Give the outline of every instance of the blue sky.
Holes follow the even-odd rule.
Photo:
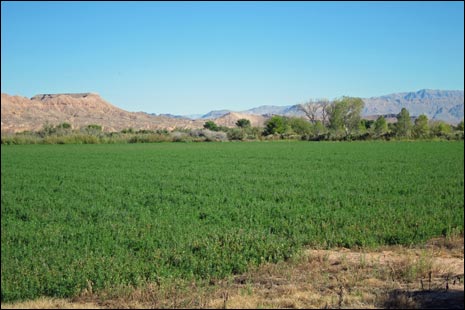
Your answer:
[[[464,2],[164,2],[1,2],[1,91],[13,95],[32,96],[39,93],[96,92],[113,104],[129,111],[182,114],[203,113],[217,109],[243,110],[262,105],[290,105],[304,102],[311,98],[335,98],[343,95],[365,97],[384,95],[395,92],[414,91],[425,88],[455,90],[464,90]]]

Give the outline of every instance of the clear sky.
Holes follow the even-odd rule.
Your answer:
[[[464,2],[213,2],[1,2],[1,91],[13,95],[32,96],[39,93],[96,92],[112,104],[129,111],[182,114],[204,113],[217,109],[243,110],[262,105],[289,105],[301,103],[311,98],[336,98],[344,95],[366,97],[423,89],[464,90]]]

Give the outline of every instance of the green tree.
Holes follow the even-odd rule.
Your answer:
[[[396,135],[400,137],[409,137],[411,136],[412,128],[412,121],[411,121],[409,112],[406,108],[402,108],[400,113],[397,116],[396,131]]]
[[[362,119],[360,122],[360,127],[364,129],[365,131],[369,130],[373,127],[374,123],[374,121],[372,120]]]
[[[208,121],[204,123],[203,127],[206,129],[208,129],[214,131],[219,131],[219,127],[212,121]]]
[[[242,118],[244,119],[241,119],[237,120],[236,125],[237,127],[244,128],[251,127],[251,123],[250,120],[246,119]]]
[[[422,114],[417,119],[416,118],[414,123],[413,130],[414,137],[419,138],[424,138],[428,136],[429,132],[428,119],[426,115]]]
[[[348,97],[344,97],[339,100],[335,100],[331,105],[328,110],[329,118],[329,128],[336,132],[336,134],[344,133],[347,136],[351,135],[359,129],[361,118],[361,112],[363,108],[364,104],[363,100],[360,98]]]
[[[388,128],[388,133],[391,132],[391,133],[395,133],[397,129],[396,130],[397,126],[396,128],[396,123],[389,123],[387,124]]]
[[[464,120],[463,120],[457,124],[456,129],[456,130],[464,132]]]
[[[464,122],[463,120],[457,124],[454,129],[456,131],[455,134],[457,139],[464,139]]]
[[[327,128],[324,126],[322,121],[318,120],[312,125],[311,130],[311,135],[313,138],[317,138],[327,133]]]
[[[452,130],[451,125],[446,123],[443,121],[437,121],[433,123],[431,127],[431,132],[434,136],[441,137],[445,137],[449,134],[450,134]]]
[[[298,134],[299,135],[303,135],[310,134],[312,126],[310,122],[309,122],[304,119],[296,117],[293,117],[288,119],[288,124],[294,133]]]
[[[378,117],[374,123],[374,131],[375,135],[379,137],[383,135],[388,132],[388,126],[385,118],[382,115]]]
[[[268,135],[277,133],[281,134],[285,133],[286,129],[286,122],[285,118],[281,116],[276,115],[267,120],[265,124],[264,135]]]

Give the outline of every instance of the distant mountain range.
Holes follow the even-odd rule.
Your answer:
[[[393,94],[385,96],[364,99],[365,105],[362,115],[374,115],[399,113],[402,108],[406,108],[410,113],[411,116],[418,116],[424,113],[429,119],[436,120],[442,120],[449,123],[455,124],[464,119],[464,91],[452,91],[430,90],[424,89],[416,92],[409,92]]]
[[[156,115],[143,112],[129,112],[121,109],[107,102],[97,94],[93,93],[63,94],[41,94],[30,98],[18,96],[13,96],[1,93],[1,132],[15,132],[41,129],[44,123],[58,124],[64,122],[68,122],[75,128],[95,124],[101,125],[105,131],[119,131],[126,128],[155,130],[160,129],[173,130],[177,129],[202,128],[206,120],[214,120],[218,125],[233,127],[238,119],[243,118],[249,119],[253,126],[262,126],[270,116],[275,115],[304,117],[303,113],[298,109],[298,105],[278,106],[265,105],[238,112],[229,110],[212,111],[203,115],[195,115],[183,116],[167,114]],[[430,120],[441,120],[455,125],[464,118],[464,91],[458,90],[434,90],[424,89],[416,92],[397,93],[378,97],[362,98],[365,103],[362,113],[363,117],[372,119],[380,115],[388,115],[392,118],[405,106],[413,117],[425,114]]]
[[[404,107],[408,109],[411,116],[418,116],[424,113],[429,119],[436,120],[441,120],[453,124],[460,122],[464,117],[464,91],[458,90],[435,90],[423,89],[416,92],[395,93],[378,97],[362,98],[365,104],[362,114],[363,117],[372,117],[381,115],[398,114]],[[278,106],[265,105],[243,111],[240,113],[259,115],[268,115],[298,116],[305,117],[304,113],[299,110],[298,105]],[[230,110],[219,110],[210,112],[204,115],[191,118],[196,119],[216,118],[231,112]]]

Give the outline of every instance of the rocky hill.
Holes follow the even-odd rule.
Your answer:
[[[19,132],[27,130],[40,130],[46,122],[56,125],[65,122],[70,123],[74,129],[92,124],[97,124],[102,126],[104,131],[119,131],[126,128],[154,130],[159,129],[192,128],[201,128],[205,122],[185,119],[177,119],[164,116],[156,116],[141,112],[129,112],[119,108],[107,102],[97,94],[93,93],[67,94],[42,94],[34,96],[30,99],[26,97],[16,96],[1,93],[1,132]]]
[[[200,117],[202,119],[215,119],[223,116],[234,111],[228,110],[213,110],[215,111],[211,111],[205,114]]]
[[[265,122],[267,119],[267,117],[260,115],[254,115],[245,113],[235,112],[230,112],[228,113],[215,119],[214,120],[216,124],[220,126],[231,127],[236,127],[236,122],[240,119],[247,119],[251,122],[251,126],[263,127]]]

